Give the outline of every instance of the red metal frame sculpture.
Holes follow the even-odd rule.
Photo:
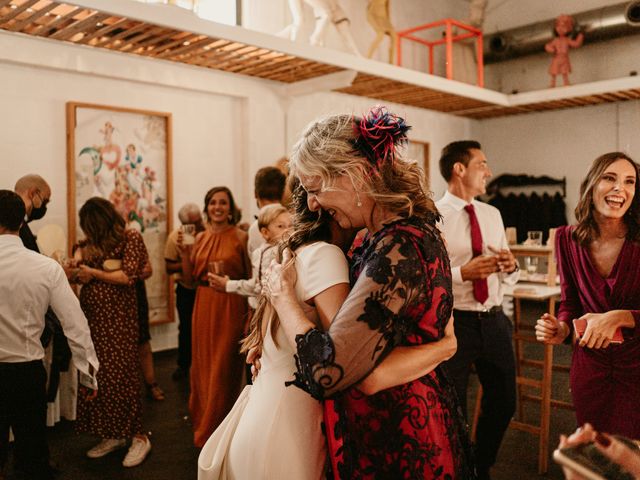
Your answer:
[[[470,38],[476,38],[477,76],[477,83],[479,87],[484,87],[483,52],[483,35],[481,30],[451,18],[441,20],[404,30],[398,32],[397,53],[397,65],[402,66],[402,40],[410,40],[429,47],[429,73],[434,74],[434,47],[443,44],[446,46],[446,78],[453,79],[453,42],[460,41]],[[445,26],[445,34],[443,39],[436,41],[430,41],[414,36],[416,32],[437,28]],[[453,34],[454,26],[467,33]]]

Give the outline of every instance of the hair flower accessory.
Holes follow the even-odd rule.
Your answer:
[[[356,137],[353,143],[355,148],[368,158],[375,170],[380,170],[386,161],[394,162],[396,153],[396,148],[408,141],[406,133],[411,127],[407,125],[404,119],[391,113],[383,106],[376,106],[361,118],[354,118],[354,129]]]

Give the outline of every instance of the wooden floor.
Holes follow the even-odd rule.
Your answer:
[[[151,440],[153,448],[147,460],[138,467],[126,469],[120,465],[126,451],[122,450],[96,460],[87,459],[84,453],[98,441],[87,435],[79,435],[75,433],[71,422],[63,421],[50,430],[49,441],[52,460],[58,464],[62,472],[56,480],[108,480],[119,479],[152,480],[195,480],[197,475],[197,463],[198,449],[192,446],[192,433],[188,413],[188,381],[175,382],[170,377],[175,368],[176,351],[167,351],[155,355],[155,364],[158,381],[167,394],[167,399],[163,402],[145,401],[144,425],[152,434]],[[538,480],[542,478],[560,480],[563,476],[558,466],[551,461],[549,472],[544,476],[537,475],[537,439],[526,433],[508,430],[492,475],[494,480]],[[574,413],[565,410],[552,410],[550,452],[555,447],[559,434],[575,430]],[[554,398],[569,398],[568,387],[568,374],[555,374],[554,385]],[[568,362],[571,351],[569,346],[561,345],[554,350],[558,361]],[[534,319],[540,312],[535,304],[524,306],[525,318]],[[476,382],[472,381],[468,405],[474,405]],[[526,414],[535,415],[535,409],[528,407]]]

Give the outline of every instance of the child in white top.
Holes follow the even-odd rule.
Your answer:
[[[277,251],[276,246],[284,234],[289,231],[292,225],[290,214],[286,208],[279,204],[271,204],[262,208],[258,216],[258,228],[266,243],[254,250],[251,258],[252,268],[252,278],[245,280],[230,280],[228,276],[220,276],[212,273],[208,274],[210,285],[219,290],[234,293],[248,297],[248,303],[253,309],[257,309],[257,298],[261,291],[261,280],[263,274],[275,258]]]

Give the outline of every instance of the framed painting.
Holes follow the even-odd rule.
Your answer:
[[[406,147],[406,152],[407,158],[417,161],[419,165],[423,168],[425,176],[425,181],[427,186],[430,186],[430,154],[429,143],[412,140],[409,141]]]
[[[172,155],[171,114],[108,106],[69,102],[66,106],[67,136],[67,179],[68,235],[70,247],[83,237],[79,224],[78,210],[90,198],[96,196],[109,200],[126,220],[128,228],[134,228],[140,231],[148,251],[154,274],[146,281],[151,323],[164,323],[174,321],[174,302],[169,279],[165,272],[164,257],[164,247],[167,236],[172,227],[171,178]]]

